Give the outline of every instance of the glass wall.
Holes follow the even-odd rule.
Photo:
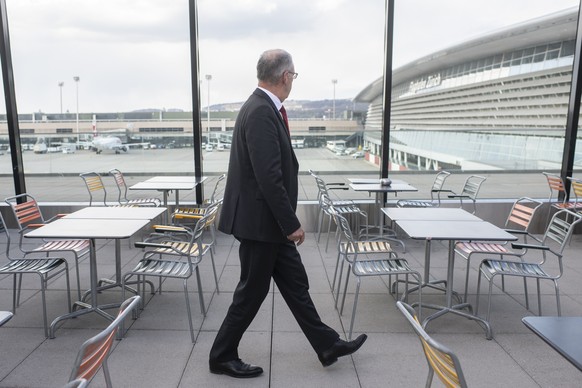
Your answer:
[[[348,177],[378,177],[382,158],[389,157],[391,174],[420,188],[418,197],[426,197],[436,170],[452,171],[451,188],[456,190],[468,174],[477,173],[489,177],[482,194],[490,199],[523,196],[546,197],[547,189],[541,170],[560,170],[572,69],[578,0],[530,1],[525,9],[522,1],[395,1],[393,76],[389,155],[381,155],[385,18],[386,0],[349,1],[301,0],[291,3],[281,0],[242,2],[219,0],[197,0],[199,64],[203,173],[211,178],[227,171],[231,135],[238,109],[256,86],[256,61],[264,49],[284,48],[293,55],[298,76],[286,105],[294,148],[300,163],[301,200],[313,200],[317,191],[307,170],[312,169],[331,180],[345,182]],[[157,174],[193,174],[194,169],[189,14],[188,0],[146,1],[123,0],[59,1],[7,0],[11,44],[27,190],[44,201],[86,201],[88,197],[79,174],[90,170],[105,174],[114,167],[122,170],[131,184]],[[4,104],[0,111],[0,197],[14,194]],[[582,159],[582,148],[577,146],[576,167]],[[111,177],[104,177],[109,190],[115,191]],[[183,200],[194,200],[194,193],[184,193]],[[355,197],[350,190],[337,195]],[[515,185],[517,179],[528,181]]]
[[[394,59],[390,159],[394,169],[484,171],[560,170],[561,164],[576,35],[578,1],[534,2],[524,10],[516,1],[502,2],[466,2],[446,1],[435,3],[416,1],[405,2],[397,1],[395,10]],[[376,110],[380,103],[375,100]]]

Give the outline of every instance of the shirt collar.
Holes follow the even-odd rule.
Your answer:
[[[267,94],[273,102],[277,110],[280,110],[283,104],[282,103],[278,97],[268,90],[259,86],[258,87],[258,88]]]

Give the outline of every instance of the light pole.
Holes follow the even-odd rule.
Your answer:
[[[62,107],[62,89],[64,85],[64,81],[63,83],[62,81],[58,83],[58,85],[60,89],[60,110],[61,116],[63,112]]]
[[[80,141],[79,128],[79,85],[80,77],[78,76],[74,76],[73,79],[75,81],[76,85],[76,125],[77,139],[77,143],[81,142]]]
[[[207,81],[207,127],[208,135],[207,144],[210,144],[210,82],[212,79],[212,75],[208,74],[204,76]]]
[[[336,91],[336,85],[338,81],[337,79],[332,79],[331,81],[333,85],[333,100],[332,115],[332,119],[335,120],[335,114],[336,110],[335,109]]]

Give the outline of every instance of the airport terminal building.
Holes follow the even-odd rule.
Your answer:
[[[574,55],[577,20],[577,7],[498,30],[420,58],[393,71],[390,135],[390,161],[393,169],[423,169],[460,168],[464,170],[546,169],[559,168],[561,162]],[[355,101],[369,103],[365,127],[365,143],[379,154],[383,99],[383,76],[365,88],[355,97]],[[582,151],[578,151],[576,160],[582,165]]]

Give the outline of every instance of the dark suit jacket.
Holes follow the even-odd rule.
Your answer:
[[[257,88],[241,108],[235,124],[231,149],[228,176],[218,229],[237,238],[269,242],[288,242],[286,237],[298,229],[301,225],[295,213],[297,204],[298,188],[297,176],[299,167],[283,120],[269,96],[261,90]]]

